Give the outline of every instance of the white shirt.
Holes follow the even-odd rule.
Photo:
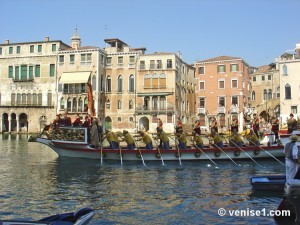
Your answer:
[[[292,150],[292,153],[293,159],[297,159],[296,160],[298,159],[298,155],[299,149],[298,150],[299,145],[295,144]]]

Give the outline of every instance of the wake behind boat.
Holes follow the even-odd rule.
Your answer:
[[[64,213],[62,214],[57,214],[35,221],[11,220],[0,220],[0,224],[3,225],[87,225],[93,217],[95,213],[93,209],[87,208],[83,208],[75,212]]]
[[[273,145],[275,146],[244,146],[240,147],[234,146],[224,146],[223,148],[210,146],[206,146],[202,149],[195,146],[191,146],[181,150],[176,143],[168,150],[162,150],[157,146],[152,149],[154,150],[147,150],[141,147],[138,147],[134,150],[128,150],[127,148],[121,147],[117,150],[110,149],[107,147],[102,147],[96,148],[88,142],[88,132],[87,128],[79,127],[61,127],[62,132],[50,137],[47,133],[43,133],[36,138],[32,138],[28,141],[35,141],[46,145],[55,151],[60,157],[71,157],[95,159],[134,161],[140,161],[142,159],[146,161],[164,161],[199,160],[206,160],[210,159],[215,160],[256,159],[261,158],[280,157],[284,157],[283,151],[283,146]]]

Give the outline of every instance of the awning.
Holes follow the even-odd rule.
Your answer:
[[[88,82],[91,72],[66,72],[64,73],[63,73],[59,81],[59,83],[88,83]]]

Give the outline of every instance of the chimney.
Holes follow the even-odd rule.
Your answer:
[[[49,36],[46,36],[45,38],[45,42],[49,42]]]
[[[5,44],[9,44],[9,40],[5,40]]]

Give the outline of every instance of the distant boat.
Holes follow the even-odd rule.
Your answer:
[[[87,225],[93,217],[95,213],[95,211],[89,208],[83,208],[75,212],[64,213],[62,214],[57,214],[50,216],[44,218],[36,221],[32,221],[14,220],[0,220],[0,224],[3,225]]]
[[[286,176],[284,175],[266,175],[264,176],[254,176],[250,178],[250,182],[254,190],[265,191],[276,191],[283,192],[286,180]]]
[[[172,146],[171,150],[160,150],[157,146],[151,150],[146,150],[142,148],[138,148],[135,150],[130,150],[123,148],[116,150],[105,148],[100,148],[96,149],[95,147],[88,143],[87,134],[87,129],[80,127],[62,127],[59,129],[63,129],[63,133],[54,137],[56,138],[50,138],[43,134],[36,138],[30,138],[29,141],[33,141],[44,144],[51,148],[61,157],[71,157],[95,159],[112,160],[136,161],[140,161],[141,157],[146,161],[155,161],[166,160],[164,161],[193,160],[198,161],[211,159],[214,160],[227,160],[231,159],[235,160],[242,159],[250,159],[250,157],[254,159],[276,157],[284,157],[283,150],[283,146],[276,145],[270,146],[244,146],[240,148],[234,147],[222,147],[224,148],[206,146],[205,148],[201,149],[192,146],[185,149],[180,149],[176,146]]]

